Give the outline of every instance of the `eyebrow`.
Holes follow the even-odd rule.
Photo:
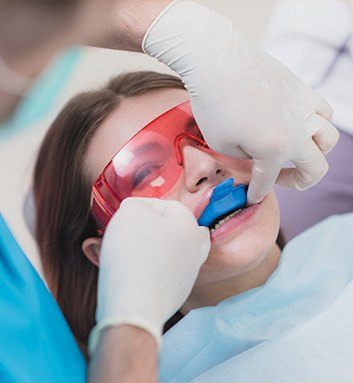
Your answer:
[[[134,149],[133,153],[137,155],[147,151],[151,151],[158,150],[162,149],[162,145],[158,142],[156,141],[152,141],[154,142],[149,142],[137,147],[138,148]],[[194,130],[195,126],[197,126],[197,124],[194,118],[190,117],[191,118],[188,118],[185,124],[185,129],[186,131],[190,131]]]
[[[153,142],[149,142],[139,146],[133,150],[133,153],[137,155],[147,151],[153,151],[157,149],[159,150],[162,149],[162,145],[159,142],[155,141]]]

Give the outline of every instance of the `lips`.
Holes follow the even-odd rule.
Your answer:
[[[239,214],[245,209],[241,208],[240,209],[236,209],[219,217],[209,225],[209,226],[211,233],[215,231],[217,229],[222,225],[227,222],[238,214]]]
[[[241,212],[226,222],[221,225],[221,226],[211,233],[211,239],[212,243],[220,243],[234,237],[234,235],[237,235],[242,232],[244,228],[246,229],[249,225],[253,225],[254,221],[253,220],[261,209],[261,203],[259,204],[253,205],[245,209]]]
[[[197,217],[199,225],[209,227],[212,242],[227,240],[227,237],[232,237],[242,231],[242,228],[248,226],[247,222],[255,215],[257,215],[261,204],[246,207],[246,195],[247,185],[239,182],[235,183],[233,178],[229,178],[224,180],[203,194],[198,203],[194,209],[194,215]]]
[[[194,215],[196,218],[198,220],[208,204],[209,204],[210,198],[213,192],[213,191],[217,185],[216,185],[211,189],[210,189],[203,194],[193,210]]]
[[[193,210],[193,214],[198,221],[200,217],[209,203],[214,190],[219,184],[218,184],[213,187],[205,192],[200,198]],[[248,186],[248,182],[247,181],[243,182],[234,182],[234,187],[236,187],[242,184]]]
[[[243,184],[234,185],[234,178],[227,178],[221,182],[214,188],[208,204],[205,208],[198,220],[198,225],[213,228],[217,223],[225,218],[230,214],[246,206],[246,196],[247,186]]]

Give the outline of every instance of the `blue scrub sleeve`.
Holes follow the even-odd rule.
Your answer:
[[[56,302],[14,238],[1,215],[0,216],[0,352],[0,383],[14,382],[29,383],[80,383],[86,381],[86,366],[85,361],[65,320]]]

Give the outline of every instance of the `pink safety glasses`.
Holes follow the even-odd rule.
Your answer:
[[[136,134],[119,150],[100,175],[92,188],[91,207],[91,212],[101,232],[105,229],[109,221],[124,199],[132,196],[161,198],[175,185],[183,170],[183,160],[180,145],[183,140],[189,140],[194,144],[207,149],[208,147],[194,119],[189,101],[188,101],[162,114],[143,128]]]

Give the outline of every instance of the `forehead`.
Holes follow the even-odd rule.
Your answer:
[[[94,182],[107,164],[121,147],[135,134],[155,118],[166,111],[189,99],[187,92],[181,89],[164,89],[162,90],[155,90],[140,96],[132,97],[123,100],[119,105],[103,123],[99,128],[93,137],[88,147],[85,161],[86,169],[88,176],[92,183]]]

